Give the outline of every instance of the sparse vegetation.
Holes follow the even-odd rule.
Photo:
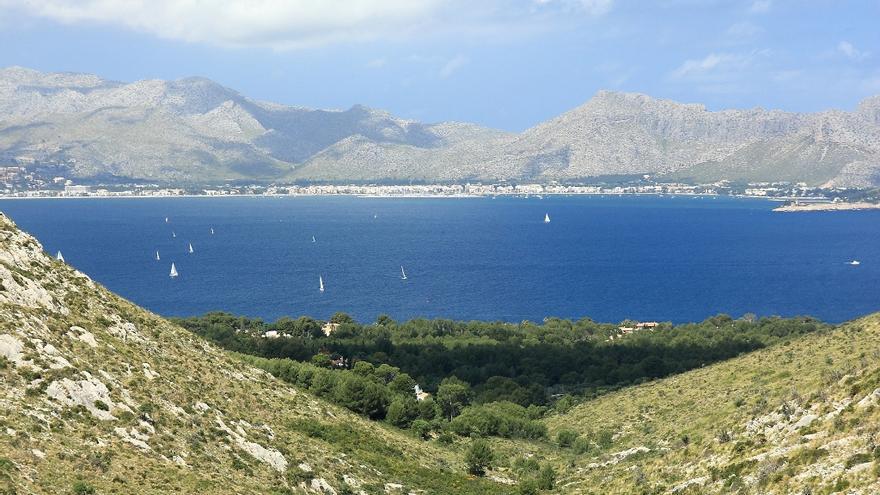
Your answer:
[[[469,448],[465,456],[465,461],[467,466],[467,470],[469,474],[481,476],[490,468],[495,459],[494,453],[488,443],[482,440],[475,440]]]

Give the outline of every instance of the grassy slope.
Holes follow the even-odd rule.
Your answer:
[[[564,471],[560,481],[561,493],[739,493],[833,493],[849,486],[856,493],[880,493],[880,460],[876,459],[875,442],[880,443],[880,413],[876,403],[880,393],[880,315],[875,314],[822,334],[813,334],[788,343],[659,381],[622,390],[578,406],[568,413],[550,418],[547,423],[553,435],[561,429],[575,429],[585,435],[605,429],[614,432],[613,444],[602,452],[579,456],[556,451],[557,463]],[[650,451],[635,453],[616,463],[613,454],[642,446]]]
[[[0,493],[70,493],[76,481],[88,482],[100,493],[321,493],[322,483],[337,491],[345,487],[370,493],[384,493],[387,482],[392,493],[421,489],[429,493],[506,493],[509,487],[463,476],[462,446],[443,449],[364,419],[319,400],[242,363],[182,329],[119,298],[63,264],[46,257],[36,240],[18,231],[8,219],[0,217]]]

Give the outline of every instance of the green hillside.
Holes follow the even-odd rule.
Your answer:
[[[648,384],[631,387],[588,402],[547,421],[552,437],[563,431],[580,435],[575,445],[588,452],[578,456],[574,449],[563,449],[557,460],[565,470],[560,478],[560,493],[776,493],[781,494],[880,493],[880,360],[880,315],[875,314],[828,332],[813,334],[738,358]]]

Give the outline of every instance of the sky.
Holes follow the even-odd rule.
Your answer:
[[[862,98],[880,93],[880,0],[203,0],[0,0],[0,67],[17,65],[45,71],[87,72],[118,81],[205,76],[253,98],[304,107],[344,109],[358,103],[387,110],[398,116],[427,122],[466,121],[517,132],[585,103],[599,89],[634,92],[685,102],[705,104],[710,110],[761,107],[793,111],[852,110]]]

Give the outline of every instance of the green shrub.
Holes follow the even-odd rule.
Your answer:
[[[556,473],[552,466],[546,463],[539,471],[537,479],[538,487],[543,490],[552,490],[554,487],[556,479]]]
[[[536,495],[539,493],[538,482],[533,479],[528,479],[520,482],[518,488],[517,493],[520,495]]]
[[[557,434],[556,440],[558,445],[563,448],[567,448],[571,447],[578,438],[580,436],[576,431],[564,429],[566,430],[560,430]]]
[[[452,445],[455,441],[455,437],[452,433],[446,432],[442,432],[437,438],[437,442],[447,445]]]
[[[465,461],[468,473],[473,475],[482,476],[486,470],[491,468],[491,466],[494,461],[494,453],[488,443],[482,440],[477,440],[472,443],[465,456]]]
[[[594,433],[593,436],[593,441],[598,445],[600,449],[606,449],[610,447],[613,443],[613,432],[609,430],[601,430]]]
[[[424,420],[429,421],[433,420],[437,417],[439,408],[436,403],[432,398],[428,397],[428,398],[418,402],[419,417]]]
[[[495,436],[510,438],[538,439],[547,437],[546,426],[542,423],[530,419],[528,410],[520,405],[508,402],[493,403],[469,407],[451,421],[449,425],[450,430],[459,435],[472,437]]]
[[[72,491],[73,495],[93,495],[96,493],[96,489],[91,485],[82,481],[78,481],[73,484]]]
[[[537,460],[533,457],[526,458],[520,457],[515,460],[512,467],[518,474],[522,475],[539,471],[540,465]]]
[[[872,455],[869,453],[858,453],[851,456],[846,460],[845,464],[845,468],[849,469],[857,465],[869,462],[872,460]]]
[[[799,450],[793,454],[789,461],[793,465],[809,465],[828,455],[828,450],[821,448],[805,448]]]
[[[415,435],[422,439],[428,439],[431,429],[431,424],[421,419],[417,419],[411,423],[411,429]]]
[[[353,411],[373,419],[381,419],[385,417],[389,399],[387,389],[383,386],[376,383],[367,378],[352,374],[344,374],[336,383],[333,394],[337,403]]]
[[[393,425],[402,428],[409,428],[413,421],[419,417],[419,411],[417,401],[411,397],[397,396],[388,407],[386,417],[387,421]]]
[[[588,453],[592,449],[592,445],[590,441],[584,438],[579,437],[573,442],[572,449],[576,455],[582,455]]]

